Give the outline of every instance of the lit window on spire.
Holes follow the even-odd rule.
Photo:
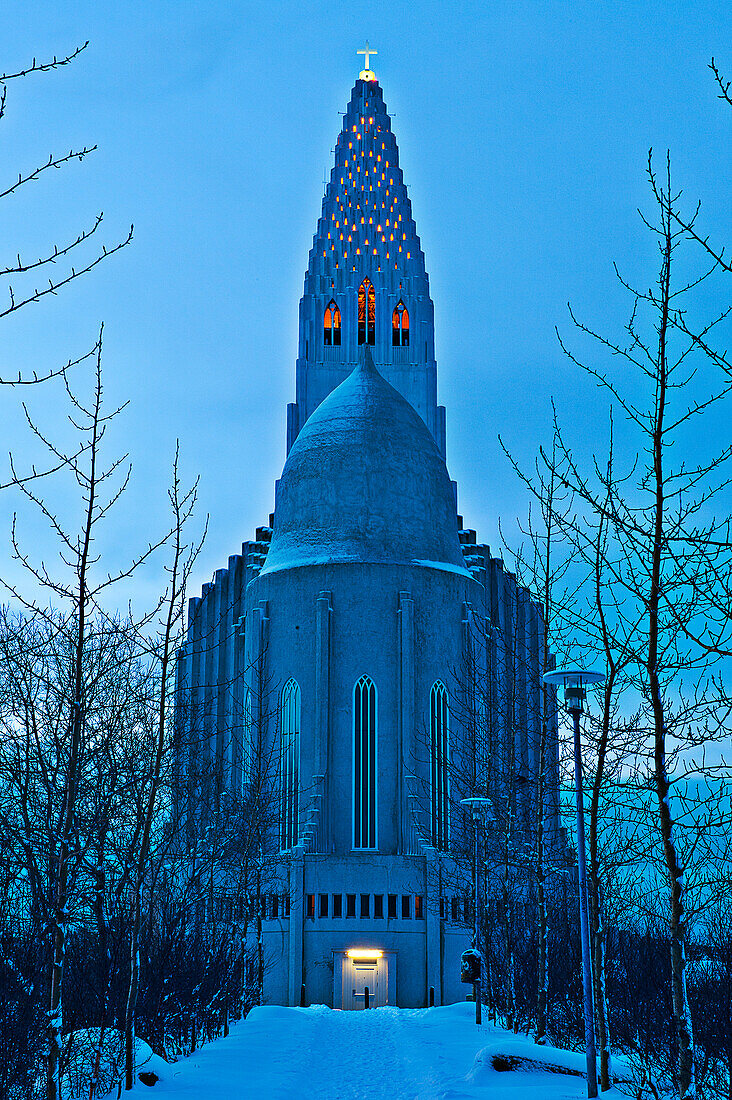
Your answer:
[[[358,345],[367,344],[375,346],[375,289],[368,279],[364,279],[358,291]]]
[[[340,311],[335,301],[331,300],[325,311],[324,318],[324,344],[328,346],[340,346],[341,342],[341,316]]]
[[[401,298],[393,312],[392,319],[392,344],[396,347],[409,345],[409,314]]]

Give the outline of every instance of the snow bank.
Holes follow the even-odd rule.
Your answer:
[[[99,1028],[79,1029],[65,1036],[63,1042],[63,1054],[65,1066],[61,1081],[61,1100],[74,1100],[78,1097],[87,1097],[96,1061],[100,1032]],[[98,1096],[112,1091],[116,1097],[116,1085],[124,1078],[124,1036],[122,1032],[112,1029],[105,1029],[103,1046],[99,1064],[99,1081]],[[135,1055],[135,1077],[144,1083],[147,1075],[154,1075],[157,1080],[164,1080],[170,1073],[170,1065],[152,1051],[149,1045],[140,1038],[136,1038]],[[151,1076],[148,1081],[153,1084]]]
[[[586,1067],[586,1059],[583,1053],[573,1052],[549,1046],[537,1046],[527,1039],[520,1037],[510,1038],[506,1037],[479,1050],[468,1078],[477,1084],[492,1085],[496,1084],[496,1075],[502,1075],[508,1072],[529,1073],[550,1073],[581,1077],[585,1077]]]
[[[563,1087],[561,1078],[582,1078],[581,1092],[576,1095],[584,1095],[586,1075],[586,1056],[584,1052],[571,1051],[550,1046],[536,1046],[529,1037],[515,1036],[501,1032],[501,1038],[476,1052],[473,1066],[466,1078],[472,1085],[491,1090],[497,1094],[509,1089],[530,1096],[549,1096],[552,1081],[559,1095],[566,1096],[575,1095],[569,1080]],[[613,1075],[616,1080],[632,1080],[631,1070],[622,1059],[613,1062]],[[601,1094],[606,1098],[620,1097],[616,1089]],[[597,1063],[599,1074],[599,1056]]]

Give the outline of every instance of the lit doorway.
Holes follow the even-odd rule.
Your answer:
[[[384,1006],[389,1003],[388,960],[381,951],[374,949],[356,949],[349,949],[343,962],[342,977],[342,1005],[344,1009],[357,1011]]]

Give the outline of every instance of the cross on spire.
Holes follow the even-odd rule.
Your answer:
[[[361,54],[365,55],[365,67],[364,72],[370,72],[370,55],[377,55],[378,51],[370,47],[367,39],[365,48],[357,50],[357,55]],[[363,73],[359,75],[363,76]]]

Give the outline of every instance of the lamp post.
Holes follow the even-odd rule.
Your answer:
[[[474,913],[472,948],[482,958],[480,950],[479,876],[478,870],[479,864],[479,827],[482,819],[487,818],[490,801],[487,797],[479,796],[473,796],[461,800],[461,804],[470,810],[474,829],[473,875],[474,897],[473,901]],[[479,976],[474,983],[474,994],[476,1009],[476,1024],[482,1024],[481,980]]]
[[[587,888],[583,798],[583,781],[580,730],[580,717],[586,695],[585,685],[604,681],[603,674],[592,671],[569,668],[544,673],[543,679],[546,684],[564,687],[566,708],[573,717],[577,848],[579,902],[584,1004],[584,1024],[586,1048],[588,1097],[593,1098],[598,1096],[597,1078],[592,973],[589,932],[589,914]]]

